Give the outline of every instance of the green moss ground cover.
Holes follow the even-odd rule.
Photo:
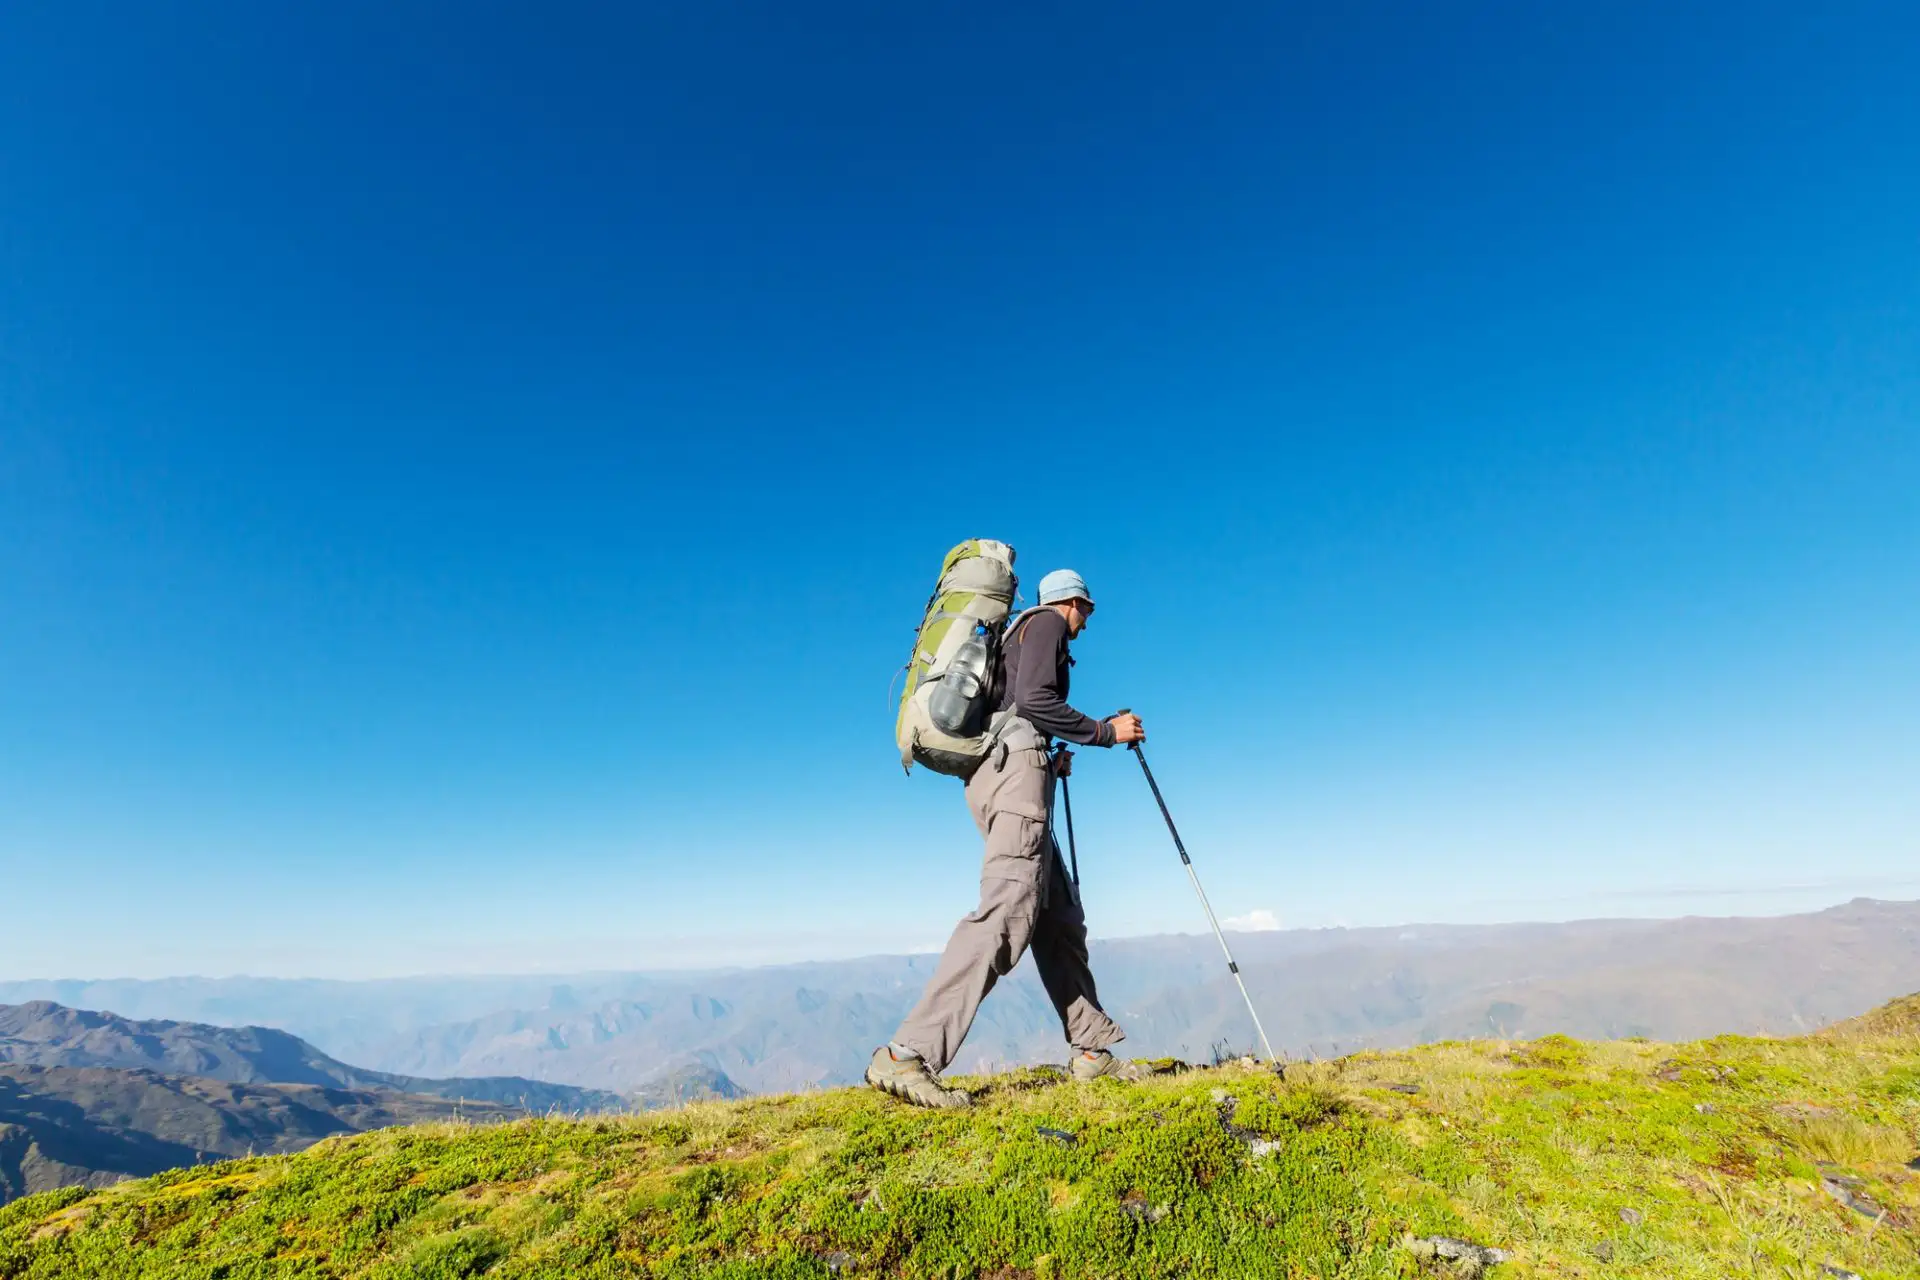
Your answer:
[[[183,1170],[101,1191],[56,1191],[0,1208],[0,1278],[93,1277],[191,1278],[722,1277],[1387,1277],[1419,1272],[1406,1237],[1445,1234],[1508,1250],[1493,1276],[1824,1277],[1823,1265],[1874,1279],[1920,1276],[1920,1137],[1920,998],[1832,1032],[1791,1041],[1729,1037],[1688,1045],[1564,1040],[1454,1043],[1270,1070],[1231,1065],[1133,1084],[1075,1085],[1038,1069],[975,1081],[982,1105],[961,1114],[916,1112],[863,1089],[702,1105],[647,1116],[395,1129],[328,1141],[304,1153]]]

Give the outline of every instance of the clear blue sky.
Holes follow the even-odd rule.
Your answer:
[[[1378,6],[546,5],[135,6],[71,1],[5,6],[0,40],[0,976],[214,973],[360,974],[744,962],[936,945],[972,899],[978,845],[954,783],[898,771],[888,690],[944,548],[967,535],[1012,540],[1027,571],[1081,569],[1101,606],[1078,650],[1077,702],[1145,713],[1153,762],[1221,912],[1295,925],[1785,910],[1920,887],[1920,18],[1911,4]],[[1199,915],[1130,759],[1083,756],[1076,799],[1096,933],[1198,929]]]

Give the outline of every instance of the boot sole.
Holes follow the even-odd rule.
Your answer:
[[[971,1105],[971,1101],[949,1104],[941,1104],[925,1102],[915,1097],[905,1089],[897,1086],[883,1078],[875,1078],[870,1067],[864,1074],[865,1081],[870,1087],[916,1107],[930,1110],[963,1109]]]
[[[1141,1072],[1133,1075],[1123,1074],[1117,1071],[1111,1071],[1088,1076],[1075,1075],[1069,1072],[1069,1079],[1076,1083],[1090,1084],[1100,1080],[1114,1080],[1124,1083],[1136,1083],[1152,1078],[1152,1072]]]

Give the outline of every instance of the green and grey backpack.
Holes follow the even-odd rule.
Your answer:
[[[973,538],[949,551],[917,634],[897,720],[896,735],[904,770],[917,763],[937,773],[969,778],[995,741],[1004,718],[994,715],[1000,680],[1000,642],[1017,587],[1012,546],[996,541]]]

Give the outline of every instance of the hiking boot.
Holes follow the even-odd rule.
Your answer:
[[[918,1106],[932,1108],[960,1108],[972,1105],[970,1096],[962,1090],[945,1088],[919,1056],[898,1057],[885,1045],[876,1050],[865,1072],[865,1080],[871,1086]]]
[[[1091,1052],[1075,1053],[1069,1065],[1069,1072],[1073,1079],[1080,1082],[1089,1082],[1104,1077],[1132,1082],[1146,1079],[1153,1074],[1149,1068],[1139,1063],[1118,1059],[1104,1048]]]

